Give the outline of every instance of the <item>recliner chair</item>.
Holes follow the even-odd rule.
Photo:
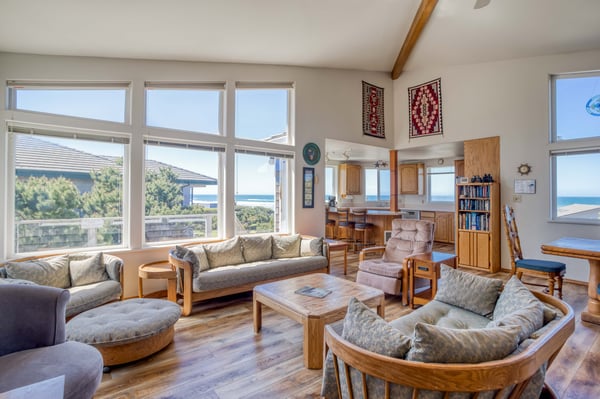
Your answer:
[[[389,295],[402,295],[402,303],[408,306],[409,272],[409,257],[416,254],[432,252],[435,225],[432,221],[420,220],[411,220],[393,219],[392,224],[392,234],[385,247],[381,246],[365,248],[360,253],[358,270],[356,282],[380,289]],[[367,254],[383,253],[383,257],[378,259],[368,259]]]
[[[103,370],[103,360],[99,351],[90,345],[72,341],[65,341],[65,309],[70,295],[67,290],[47,286],[18,284],[5,282],[0,284],[0,307],[2,311],[2,322],[0,328],[0,392],[9,391],[64,375],[64,399],[79,399],[92,398],[101,381]]]

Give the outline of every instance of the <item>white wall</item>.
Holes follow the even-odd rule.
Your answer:
[[[305,234],[324,235],[324,189],[325,139],[329,138],[392,148],[394,123],[392,81],[388,73],[260,65],[187,62],[176,62],[28,55],[0,53],[0,79],[3,89],[7,79],[123,81],[133,81],[132,93],[134,116],[131,126],[100,122],[78,121],[78,127],[123,131],[131,134],[134,151],[131,155],[133,164],[144,165],[141,141],[144,133],[142,105],[144,81],[225,81],[228,87],[233,88],[236,81],[277,82],[295,82],[295,129],[296,145],[295,174],[300,177],[304,164],[302,149],[307,142],[314,142],[320,147],[322,154],[321,161],[314,167],[319,183],[315,188],[315,209],[302,209],[302,181],[298,178],[295,185],[295,231]],[[384,88],[385,96],[386,140],[362,135],[362,80]],[[141,229],[132,229],[133,236],[132,251],[120,254],[126,259],[126,296],[136,295],[137,264],[166,257],[167,248],[141,252]],[[0,226],[6,226],[4,209],[11,198],[6,198],[6,175],[0,172]],[[22,120],[23,113],[6,111],[6,95],[0,97],[0,117],[2,121],[9,119]],[[32,118],[37,122],[57,124],[72,123],[72,119],[39,115]],[[6,171],[5,158],[6,135],[0,141],[1,171]],[[227,136],[224,141],[231,142],[233,135],[233,119],[231,115],[226,121]],[[140,166],[136,175],[131,177],[132,184],[139,184],[143,179]],[[137,215],[132,212],[133,226],[142,226],[142,215]],[[233,159],[228,159],[227,171],[233,171]],[[0,250],[0,259],[5,259],[7,252],[3,246]],[[225,95],[234,96],[230,88]],[[8,232],[2,230],[2,236]]]
[[[567,279],[588,281],[589,268],[586,261],[569,258],[559,258],[541,254],[540,245],[563,236],[574,236],[586,238],[600,239],[600,226],[550,222],[550,163],[549,152],[552,146],[549,142],[549,75],[559,73],[596,70],[600,69],[600,51],[594,51],[553,56],[529,58],[490,63],[434,68],[403,73],[394,83],[395,147],[402,148],[494,136],[500,136],[501,184],[501,204],[508,203],[515,207],[524,256],[560,260],[567,263]],[[429,81],[441,77],[443,105],[443,136],[408,140],[408,88]],[[526,162],[532,166],[532,172],[526,177],[536,180],[537,186],[536,195],[522,195],[522,203],[512,203],[514,179],[521,177],[517,172],[518,165]],[[502,268],[510,268],[507,244],[502,230]]]

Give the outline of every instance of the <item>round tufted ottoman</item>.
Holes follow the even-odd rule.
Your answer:
[[[174,334],[174,325],[181,315],[181,307],[174,302],[158,299],[130,299],[125,301],[114,302],[86,311],[74,317],[67,323],[66,330],[67,340],[76,341],[92,345],[101,352],[104,362],[104,366],[109,366],[131,362],[153,354],[166,346],[172,341]]]

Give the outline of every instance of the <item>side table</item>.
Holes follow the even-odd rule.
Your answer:
[[[409,258],[410,267],[409,276],[409,291],[411,308],[415,308],[415,305],[426,304],[434,298],[437,292],[437,281],[440,276],[440,264],[445,264],[456,269],[456,255],[452,254],[437,252],[431,252],[431,253],[415,255]],[[415,295],[415,278],[421,278],[430,280],[430,289]],[[425,296],[429,291],[430,297]]]
[[[344,275],[348,274],[347,273],[347,255],[348,243],[343,241],[339,241],[330,239],[325,239],[324,241],[328,244],[330,252],[339,251],[343,251],[344,259]]]
[[[143,289],[143,279],[167,279],[167,293],[169,301],[176,302],[177,298],[176,297],[177,293],[176,288],[176,272],[171,264],[167,261],[156,261],[140,265],[138,269],[138,292],[140,298],[144,298]]]

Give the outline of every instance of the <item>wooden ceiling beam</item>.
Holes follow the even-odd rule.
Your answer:
[[[421,0],[421,3],[413,20],[410,28],[394,65],[391,75],[393,80],[396,80],[400,75],[413,49],[429,19],[438,1],[439,0]]]

